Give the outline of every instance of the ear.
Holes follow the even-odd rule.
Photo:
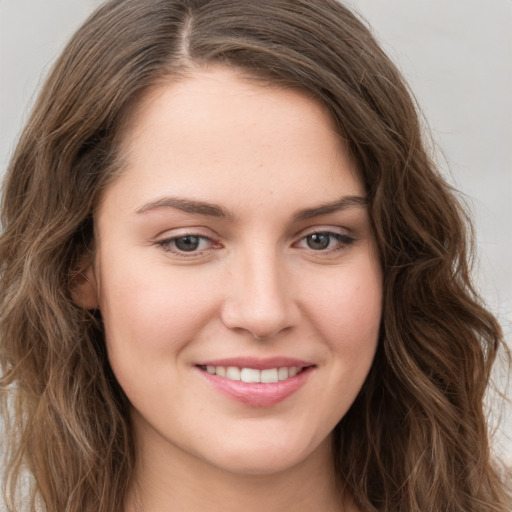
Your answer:
[[[97,280],[95,270],[89,254],[86,254],[79,262],[79,271],[76,271],[72,274],[69,287],[72,299],[79,307],[90,310],[96,309],[99,305]]]

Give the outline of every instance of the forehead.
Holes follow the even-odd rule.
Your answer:
[[[262,127],[271,139],[273,132],[283,128],[300,127],[300,121],[306,116],[313,125],[323,125],[326,129],[338,132],[333,119],[322,102],[316,100],[306,91],[265,81],[236,68],[216,65],[203,68],[197,68],[175,77],[169,77],[168,81],[159,83],[145,92],[129,113],[123,134],[128,146],[137,143],[136,139],[144,133],[149,134],[152,127],[158,130],[162,128],[156,124],[167,116],[168,127],[172,128],[169,121],[179,124],[182,136],[202,138],[203,142],[214,139],[215,135],[229,134],[234,132],[242,136],[238,129],[246,131],[250,128]],[[279,122],[270,124],[265,122],[271,120]],[[214,124],[215,130],[211,130]]]
[[[257,200],[266,195],[279,197],[281,201],[299,200],[308,193],[319,195],[317,203],[339,198],[341,194],[365,195],[355,166],[342,140],[337,133],[334,121],[322,104],[301,91],[264,84],[243,76],[237,71],[222,67],[197,70],[178,80],[171,80],[148,91],[135,106],[129,118],[123,137],[123,159],[125,167],[120,180],[126,186],[125,197],[142,200],[143,196],[169,194],[187,197],[200,195],[207,200],[225,200],[227,190],[231,191],[232,199]]]

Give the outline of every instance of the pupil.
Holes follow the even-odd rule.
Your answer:
[[[190,235],[190,236],[181,237],[175,240],[175,244],[178,249],[182,251],[189,251],[187,252],[193,251],[197,249],[199,245],[199,237]]]
[[[320,250],[328,248],[330,240],[330,235],[325,233],[317,233],[307,236],[307,244],[309,248],[316,250]]]

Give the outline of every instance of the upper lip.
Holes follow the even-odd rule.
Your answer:
[[[237,357],[233,358],[225,358],[210,360],[198,361],[195,366],[214,366],[229,367],[248,368],[261,370],[285,367],[296,367],[300,369],[307,367],[314,366],[314,363],[307,361],[289,357],[275,357],[267,358],[245,357]]]

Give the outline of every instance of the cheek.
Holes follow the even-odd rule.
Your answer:
[[[190,327],[212,306],[212,298],[208,293],[209,287],[205,285],[204,280],[198,273],[183,271],[173,272],[171,268],[160,262],[152,262],[140,265],[136,257],[130,262],[124,265],[118,260],[113,264],[104,263],[101,282],[100,307],[105,322],[114,333],[120,330],[126,334],[146,334],[138,340],[142,343],[157,339],[161,336],[167,339],[167,343],[174,338],[182,338]],[[190,311],[194,311],[194,315],[190,315]]]
[[[382,307],[382,276],[380,267],[375,259],[361,260],[358,264],[340,268],[335,277],[331,276],[330,284],[325,281],[322,289],[318,288],[314,298],[315,302],[310,309],[312,322],[319,336],[325,341],[325,360],[330,368],[329,387],[333,392],[325,395],[324,409],[333,411],[333,419],[337,422],[345,414],[360,390],[371,367],[377,346],[380,328]]]
[[[380,326],[382,309],[382,278],[379,266],[371,260],[358,265],[348,268],[326,282],[323,287],[316,287],[316,292],[311,295],[311,314],[315,316],[314,324],[322,333],[324,338],[329,341],[333,350],[338,348],[359,353],[363,347],[375,346]]]
[[[116,260],[116,265],[110,265],[105,261],[102,266],[103,271],[100,299],[100,308],[104,324],[107,347],[112,367],[122,386],[146,379],[149,367],[155,379],[164,378],[169,369],[169,365],[178,357],[190,341],[194,339],[215,313],[217,306],[213,291],[214,287],[206,286],[203,279],[184,276],[183,272],[171,272],[169,268],[159,263],[152,265],[138,265],[134,260],[127,266]]]

